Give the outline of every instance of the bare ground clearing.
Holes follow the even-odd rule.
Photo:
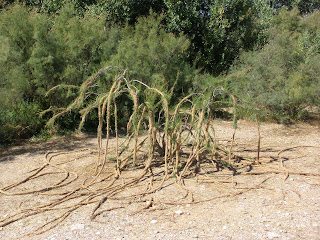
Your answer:
[[[261,164],[253,167],[251,173],[265,173],[256,175],[233,175],[230,171],[213,172],[210,164],[203,164],[201,172],[195,177],[185,180],[186,187],[194,193],[194,202],[211,199],[213,200],[192,204],[189,196],[183,200],[184,193],[169,180],[162,190],[152,195],[154,205],[141,211],[140,210],[148,205],[147,198],[137,198],[131,203],[124,198],[108,201],[102,209],[114,208],[118,209],[104,212],[91,222],[90,217],[95,205],[89,204],[76,210],[57,227],[40,235],[23,238],[27,239],[173,239],[320,239],[320,127],[315,125],[299,124],[288,127],[282,125],[262,123],[261,128]],[[96,141],[95,137],[75,138],[56,138],[42,144],[28,144],[2,149],[0,153],[0,188],[23,179],[29,171],[41,165],[46,151],[70,152],[56,159],[80,175],[79,181],[89,175],[95,161]],[[57,197],[38,194],[7,196],[0,193],[0,216],[4,218],[20,210],[45,203]],[[256,156],[257,132],[255,123],[240,120],[235,137],[234,151],[241,156]],[[38,225],[44,224],[58,212],[48,212],[29,217],[0,228],[0,239],[11,239],[36,229]],[[214,120],[216,135],[220,144],[230,145],[233,131],[231,122]],[[44,187],[55,183],[58,175],[46,175],[15,188],[13,192]],[[140,192],[146,185],[143,181],[140,186],[129,188],[120,194],[123,197]],[[309,175],[278,173],[283,171],[279,164],[282,159],[286,169],[296,173],[314,173],[315,176]],[[137,172],[129,171],[118,181],[125,181]],[[71,152],[82,148],[81,152]],[[157,176],[159,169],[153,172]],[[259,185],[263,180],[267,180]],[[283,150],[287,150],[279,154]]]

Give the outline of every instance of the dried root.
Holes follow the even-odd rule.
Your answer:
[[[269,177],[257,184],[244,190],[224,194],[208,199],[195,201],[193,195],[184,185],[185,180],[197,175],[203,164],[208,164],[218,172],[224,168],[230,170],[230,176],[242,173],[247,174],[267,174],[272,173],[310,175],[315,176],[315,174],[295,172],[284,170],[268,170],[256,172],[249,172],[239,171],[241,161],[246,162],[249,167],[260,162],[260,140],[258,144],[258,154],[256,160],[246,159],[232,154],[235,132],[229,149],[219,146],[215,138],[210,108],[213,99],[200,99],[201,104],[196,104],[191,101],[193,96],[200,97],[196,94],[192,94],[185,97],[170,111],[168,97],[158,89],[143,85],[149,94],[155,94],[160,100],[161,104],[155,107],[148,102],[146,96],[141,97],[145,102],[139,103],[140,96],[132,82],[126,80],[126,70],[116,78],[108,93],[98,95],[96,101],[83,109],[81,127],[91,109],[98,109],[99,122],[97,132],[98,151],[94,169],[89,177],[78,176],[76,172],[69,171],[60,163],[54,163],[62,154],[70,154],[70,152],[62,153],[46,153],[43,165],[35,170],[26,178],[16,183],[1,188],[0,193],[7,195],[38,194],[56,196],[56,198],[48,203],[30,208],[24,209],[0,220],[0,228],[22,219],[47,212],[59,212],[59,215],[25,236],[43,233],[55,227],[77,209],[88,204],[96,204],[91,215],[91,221],[95,219],[104,212],[125,207],[133,202],[137,202],[137,197],[149,199],[145,206],[131,213],[133,215],[150,208],[156,200],[152,198],[152,194],[162,189],[170,177],[184,194],[182,198],[184,200],[189,196],[191,200],[183,203],[159,201],[156,203],[169,204],[194,204],[214,200],[220,198],[236,196],[260,187]],[[118,105],[117,98],[123,94],[129,95],[133,105],[133,110],[127,125],[127,135],[120,144],[118,129]],[[52,125],[58,117],[74,108],[81,106],[86,98],[90,85],[95,84],[97,79],[102,73],[112,68],[108,67],[100,70],[97,74],[87,80],[79,89],[79,97],[65,109],[55,114],[48,124]],[[43,176],[55,174],[62,177],[52,185],[44,188],[35,190],[15,191],[17,187],[27,182]],[[126,189],[139,185],[147,186],[139,194],[123,195]],[[105,203],[116,199],[126,201],[125,205],[101,209]],[[114,122],[116,150],[110,148],[111,128],[111,122]],[[121,177],[127,172],[135,169],[137,174],[129,179]],[[207,182],[213,182],[218,185],[220,180],[207,178]],[[102,129],[106,123],[105,140]],[[144,124],[147,131],[141,132]],[[235,98],[231,95],[234,104],[236,104]],[[107,168],[114,164],[113,169]]]

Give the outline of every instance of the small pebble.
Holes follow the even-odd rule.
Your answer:
[[[183,211],[182,210],[178,210],[174,212],[178,215],[182,215],[183,213]]]
[[[279,238],[280,236],[280,235],[274,232],[268,232],[267,235],[268,239]]]
[[[158,222],[157,220],[151,220],[150,224],[151,223],[154,224]]]
[[[99,231],[98,231],[94,234],[99,235],[102,233]]]

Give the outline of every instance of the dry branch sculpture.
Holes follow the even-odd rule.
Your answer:
[[[137,196],[149,198],[149,202],[153,201],[149,196],[161,189],[169,178],[174,178],[177,186],[186,193],[185,197],[190,194],[192,200],[185,203],[196,203],[201,201],[193,201],[192,194],[184,187],[184,179],[194,175],[200,170],[202,162],[212,162],[218,170],[223,166],[229,168],[232,174],[236,174],[240,158],[231,153],[232,144],[229,150],[217,144],[215,139],[214,130],[211,119],[210,104],[213,98],[205,99],[200,106],[192,103],[191,98],[198,95],[191,94],[183,98],[174,108],[170,110],[168,100],[165,94],[159,90],[145,85],[145,91],[157,95],[162,104],[156,109],[147,102],[138,103],[143,91],[138,92],[133,83],[141,84],[137,81],[128,81],[125,70],[115,79],[108,93],[98,95],[95,102],[83,108],[82,112],[82,120],[79,127],[80,131],[89,112],[93,109],[98,109],[97,146],[97,159],[90,177],[83,179],[82,183],[69,188],[63,188],[78,180],[78,174],[61,167],[62,163],[55,163],[54,159],[63,154],[70,154],[70,152],[58,153],[46,153],[43,165],[33,170],[31,174],[23,180],[0,189],[0,193],[7,195],[38,194],[45,194],[57,196],[57,198],[46,204],[22,210],[0,220],[0,226],[2,227],[24,218],[46,212],[59,211],[60,215],[40,226],[34,231],[27,235],[40,234],[55,227],[71,214],[74,210],[89,204],[96,204],[90,218],[93,220],[103,212],[125,207],[126,206],[114,207],[101,210],[102,205],[111,199],[126,199],[129,203],[136,200]],[[100,70],[80,86],[79,95],[68,107],[56,113],[48,122],[48,126],[52,126],[57,118],[67,112],[82,105],[88,95],[90,86],[95,84],[101,74],[113,68],[108,67]],[[122,94],[129,95],[133,103],[133,110],[127,125],[127,137],[119,139],[118,131],[118,113],[117,98]],[[15,187],[44,175],[64,173],[64,176],[54,184],[38,190],[14,191]],[[117,196],[127,188],[131,187],[143,182],[147,185],[145,189],[133,196]],[[208,201],[222,197],[235,196],[258,187],[269,178],[265,178],[261,183],[245,190],[227,194],[202,201]],[[116,147],[115,151],[111,151],[109,145],[110,139],[111,119],[114,123]],[[138,174],[125,182],[120,180],[122,174],[129,169],[137,169]],[[147,123],[147,133],[140,134],[143,122]],[[105,166],[109,166],[114,163],[113,171],[107,171]],[[247,160],[248,165],[254,165],[256,160]],[[103,125],[106,125],[105,140],[103,136]],[[154,169],[158,169],[157,179],[155,179]],[[159,121],[158,112],[164,112]],[[143,207],[141,211],[151,206],[149,203],[148,207]],[[163,123],[156,125],[156,120]],[[232,97],[235,105],[236,99]],[[166,204],[174,204],[167,201]],[[144,95],[142,99],[146,99]]]

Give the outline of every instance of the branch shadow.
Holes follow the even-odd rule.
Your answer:
[[[29,154],[27,156],[35,156],[40,154],[44,154],[49,151],[70,151],[82,148],[95,148],[96,144],[92,141],[97,135],[91,134],[92,135],[79,136],[71,136],[57,137],[47,140],[49,141],[38,143],[22,143],[7,147],[0,147],[0,162],[10,161],[14,160],[17,155]]]

